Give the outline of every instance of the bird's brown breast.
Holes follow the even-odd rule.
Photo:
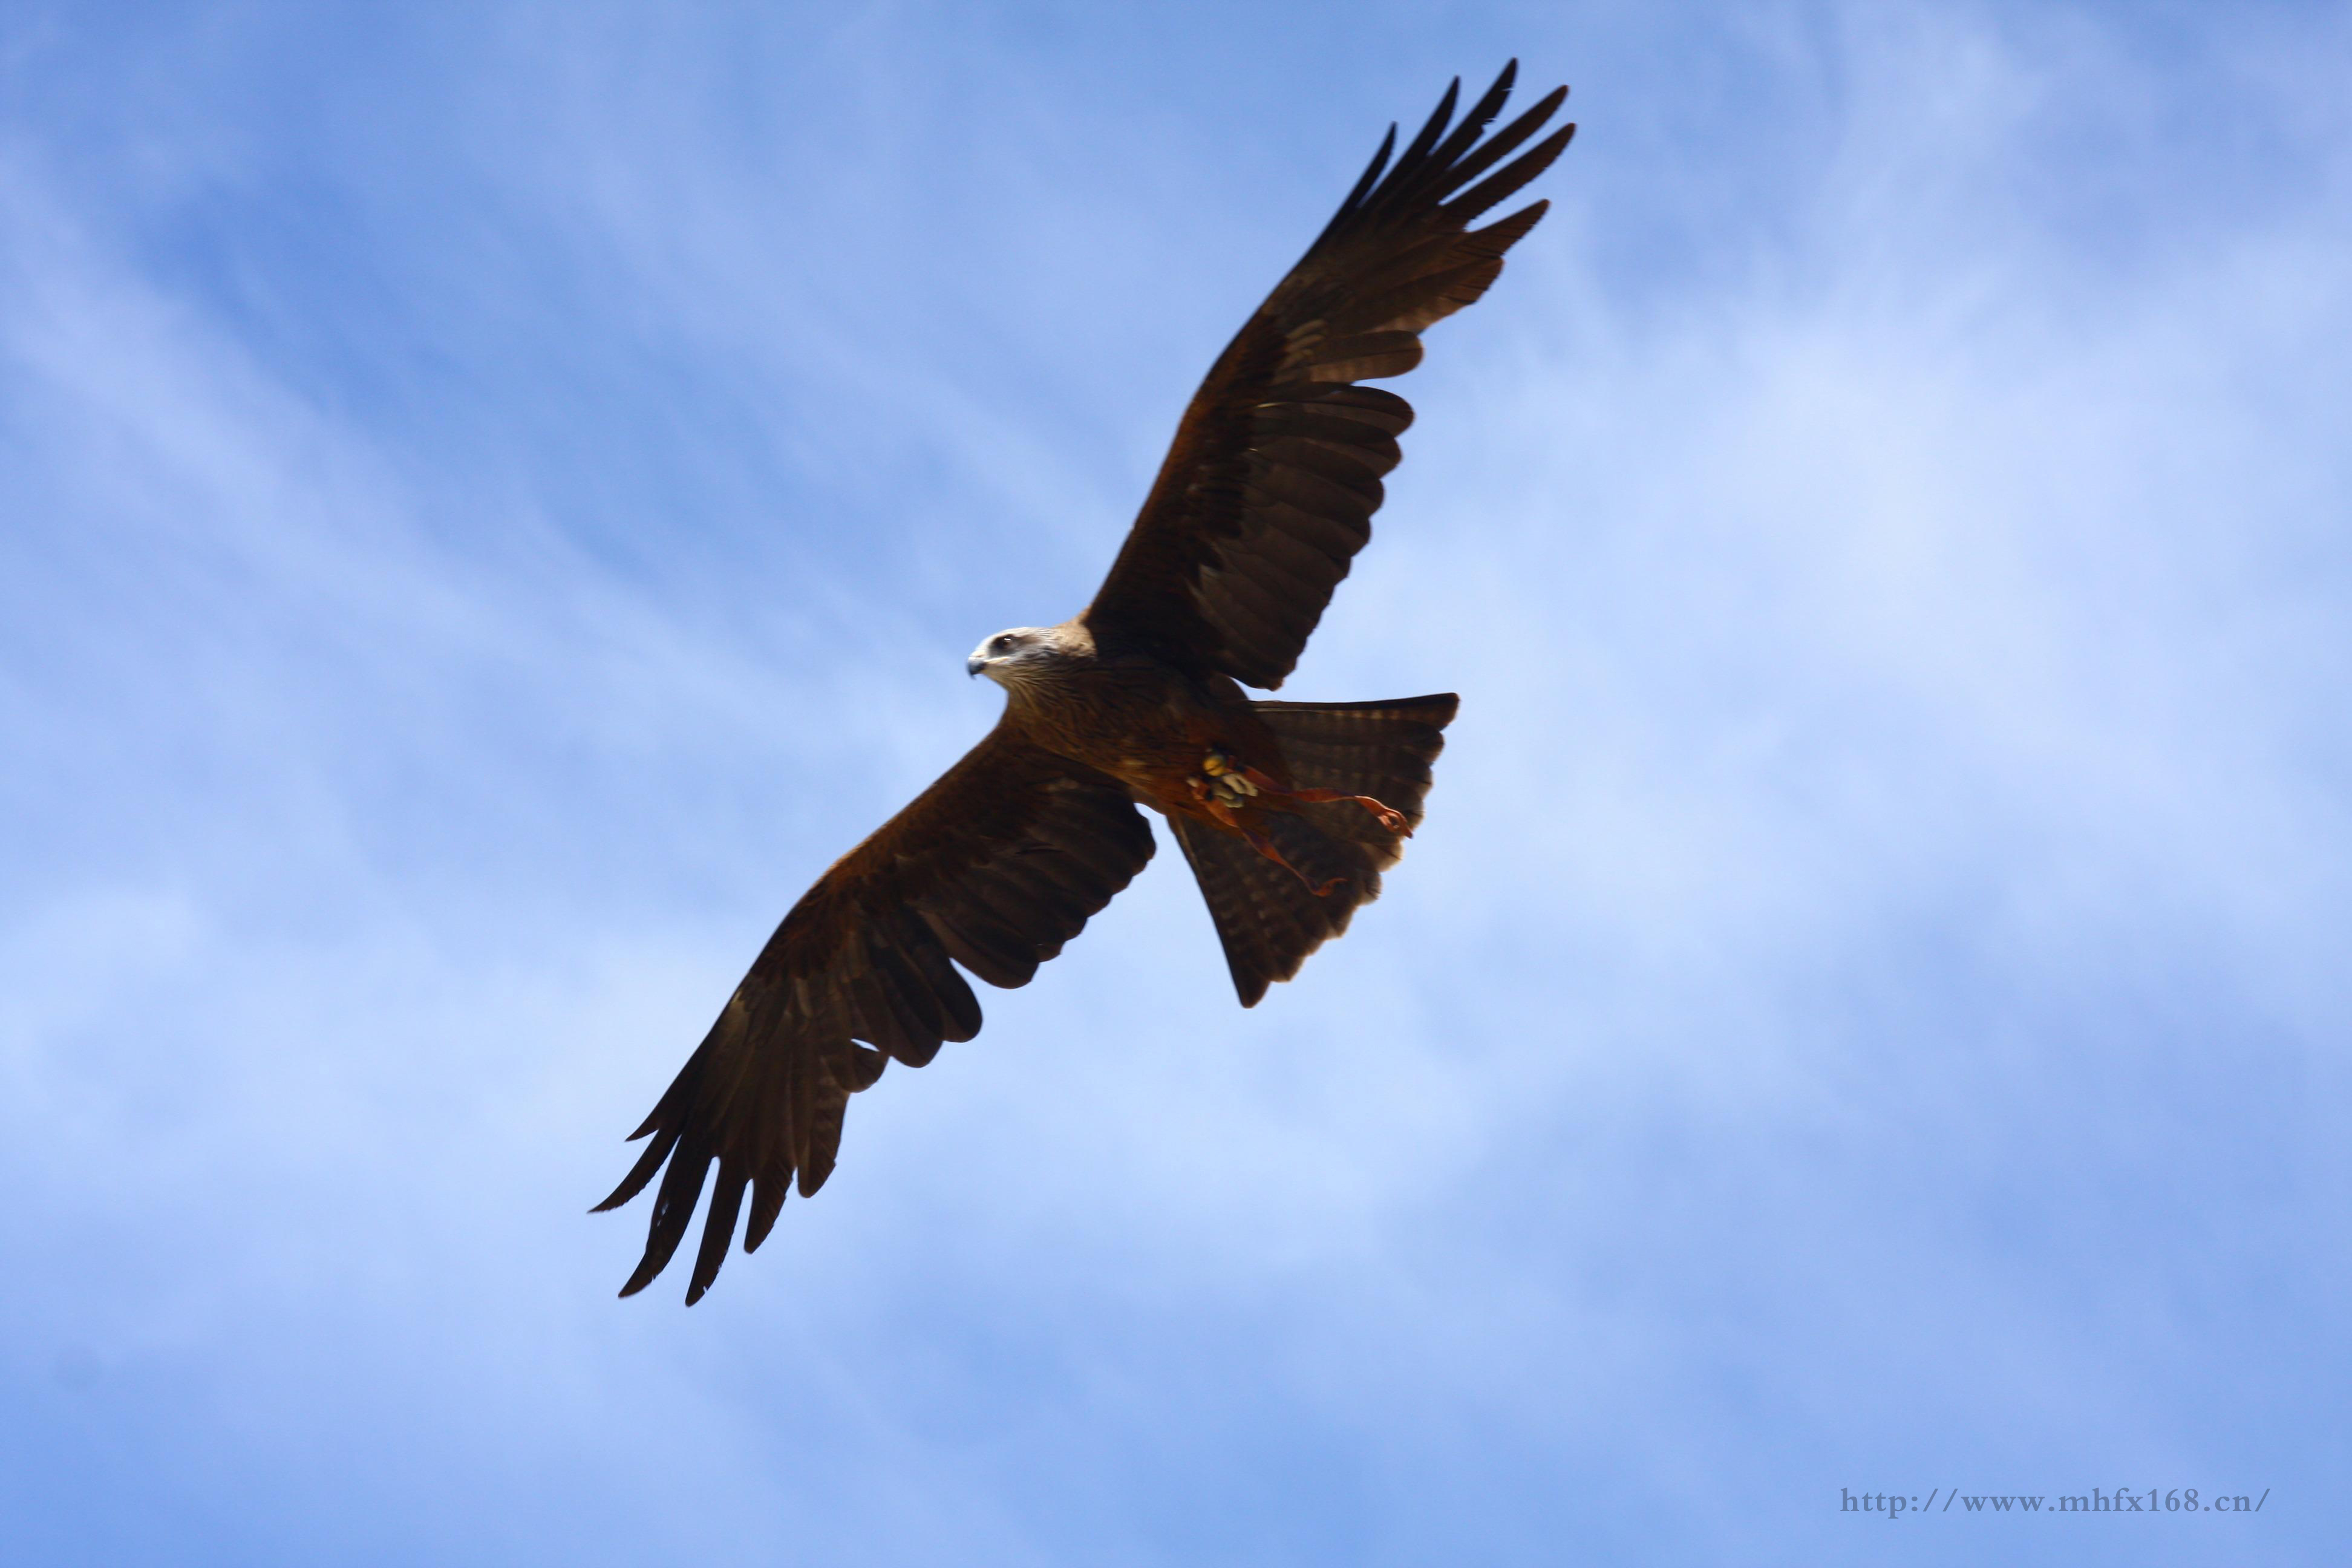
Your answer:
[[[1207,820],[1193,786],[1211,751],[1222,751],[1286,782],[1287,772],[1279,747],[1237,685],[1226,679],[1209,687],[1156,662],[1125,660],[1072,668],[1020,694],[1009,715],[1035,743],[1117,778],[1139,796],[1166,812]]]

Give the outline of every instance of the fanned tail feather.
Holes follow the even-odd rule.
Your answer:
[[[1272,983],[1292,979],[1311,952],[1346,930],[1357,908],[1379,897],[1381,872],[1400,859],[1403,843],[1352,802],[1310,805],[1268,820],[1267,834],[1295,871],[1265,858],[1242,839],[1202,825],[1171,817],[1172,827],[1208,904],[1242,1005],[1255,1005]],[[1294,786],[1376,797],[1418,826],[1444,733],[1459,703],[1452,693],[1388,701],[1335,704],[1266,701],[1255,704],[1257,714],[1281,743]],[[1320,899],[1307,886],[1335,879],[1343,884]]]

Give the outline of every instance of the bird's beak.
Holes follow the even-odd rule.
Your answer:
[[[983,668],[986,662],[984,658],[976,654],[968,658],[966,666],[968,677],[976,677]]]

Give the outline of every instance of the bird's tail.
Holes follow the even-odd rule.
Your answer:
[[[1254,1006],[1273,982],[1290,979],[1315,948],[1345,931],[1355,909],[1379,896],[1381,872],[1401,858],[1403,842],[1359,805],[1345,800],[1305,805],[1266,817],[1267,834],[1294,871],[1266,858],[1241,838],[1174,816],[1170,820],[1209,906],[1242,1005]],[[1418,826],[1434,761],[1459,703],[1454,694],[1339,705],[1266,701],[1254,704],[1259,717],[1280,742],[1293,787],[1376,798]],[[1341,883],[1318,898],[1307,884]]]

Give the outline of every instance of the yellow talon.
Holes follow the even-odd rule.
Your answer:
[[[1224,774],[1228,770],[1228,763],[1223,753],[1213,750],[1206,755],[1202,766],[1203,772],[1213,778]]]

